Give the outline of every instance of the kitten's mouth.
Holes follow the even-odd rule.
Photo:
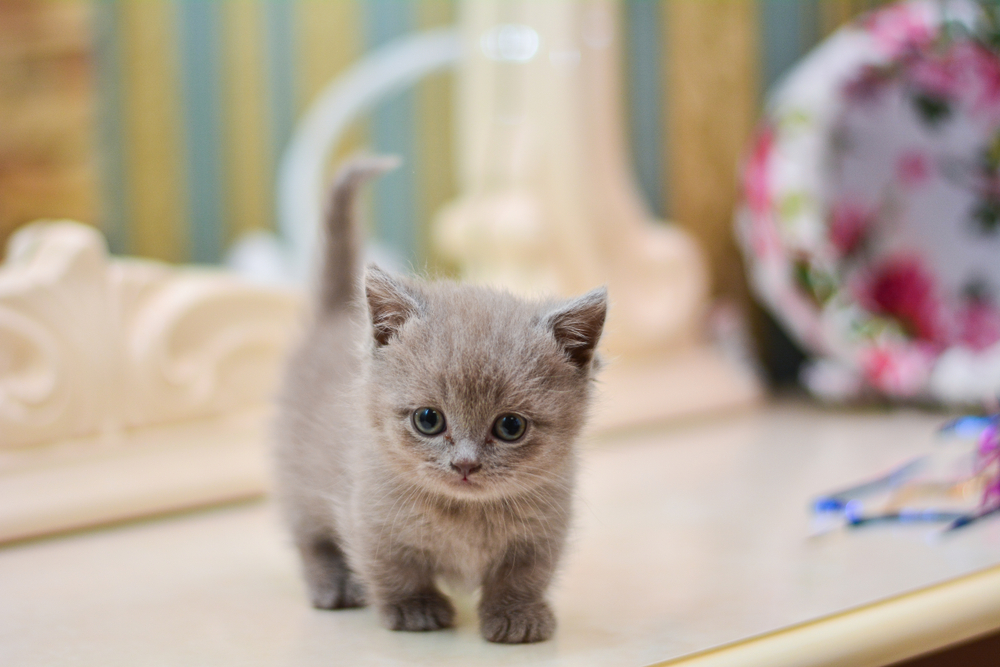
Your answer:
[[[450,475],[448,478],[450,485],[457,488],[470,490],[479,488],[482,486],[481,481],[474,476],[464,475]]]
[[[477,482],[473,478],[474,475],[482,470],[483,466],[475,461],[471,461],[466,459],[462,459],[451,463],[451,470],[456,474],[451,477],[452,481],[460,486],[468,488],[476,486]]]

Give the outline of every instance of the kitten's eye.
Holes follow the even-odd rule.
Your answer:
[[[438,435],[444,431],[445,427],[445,420],[443,414],[432,408],[418,408],[413,415],[413,423],[415,428],[423,434],[430,436]]]
[[[498,418],[494,424],[493,428],[493,432],[496,437],[502,440],[510,442],[518,440],[524,433],[526,429],[526,420],[518,415],[512,414],[507,414]]]

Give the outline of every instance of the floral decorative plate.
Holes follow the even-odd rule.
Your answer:
[[[891,5],[842,28],[806,57],[774,91],[744,168],[744,199],[737,212],[737,229],[748,260],[752,286],[766,305],[814,358],[804,371],[804,382],[816,394],[837,400],[868,394],[955,404],[993,402],[1000,393],[1000,54],[1000,10],[994,5],[955,0],[939,2],[917,1]]]

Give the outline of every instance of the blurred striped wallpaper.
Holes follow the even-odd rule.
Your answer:
[[[350,0],[285,2],[253,0],[145,0],[141,2],[102,2],[95,5],[99,114],[103,183],[103,225],[113,251],[180,261],[215,262],[235,238],[247,231],[274,228],[274,170],[296,122],[316,93],[366,51],[411,31],[454,23],[456,9],[452,0]],[[452,195],[450,105],[450,82],[447,74],[429,78],[414,90],[388,100],[351,132],[340,154],[363,147],[403,154],[408,167],[384,178],[376,193],[374,218],[383,222],[375,232],[389,245],[410,259],[421,255],[421,229],[436,208]]]
[[[179,261],[216,262],[243,232],[274,228],[274,167],[299,117],[317,92],[365,52],[410,31],[454,23],[458,9],[454,0],[219,0],[143,0],[142,2],[92,2],[100,184],[99,220],[114,251]],[[757,115],[763,91],[819,39],[846,20],[877,3],[871,0],[626,0],[622,3],[628,119],[636,174],[653,210],[679,220],[712,246],[711,235],[728,234],[736,162]],[[388,101],[352,130],[341,154],[362,146],[403,155],[407,166],[380,182],[372,202],[378,237],[407,260],[425,263],[425,230],[434,211],[454,194],[450,75],[441,74]]]

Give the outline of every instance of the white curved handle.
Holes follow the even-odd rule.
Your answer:
[[[385,97],[410,86],[431,72],[450,66],[458,60],[461,51],[459,31],[453,27],[426,31],[398,39],[366,56],[327,86],[312,104],[297,127],[279,165],[277,187],[277,210],[280,234],[288,245],[291,272],[300,280],[309,275],[316,235],[322,220],[323,175],[327,157],[335,147],[344,131],[355,118]]]

